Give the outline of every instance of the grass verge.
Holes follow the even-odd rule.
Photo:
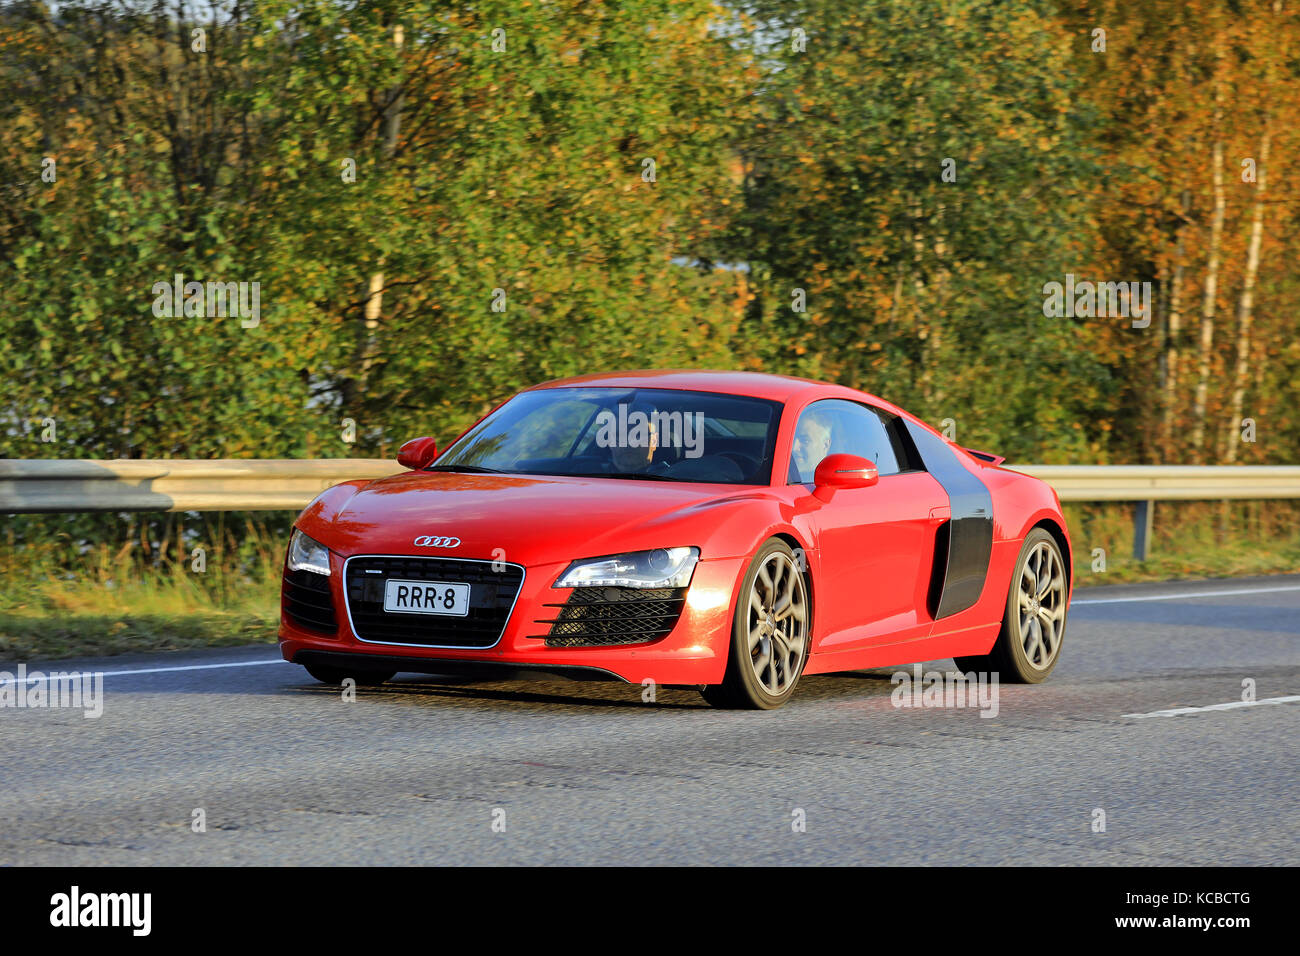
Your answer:
[[[1246,501],[1229,503],[1211,502],[1158,502],[1155,507],[1152,544],[1146,561],[1140,562],[1133,557],[1133,504],[1124,503],[1068,503],[1064,508],[1072,539],[1075,587],[1147,581],[1184,580],[1290,573],[1300,570],[1300,505],[1290,502]]]

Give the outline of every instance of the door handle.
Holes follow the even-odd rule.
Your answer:
[[[932,507],[929,512],[929,521],[934,524],[939,524],[951,518],[951,506],[940,506]]]

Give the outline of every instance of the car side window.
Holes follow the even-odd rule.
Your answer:
[[[826,455],[847,453],[874,461],[880,476],[897,474],[901,470],[895,444],[881,416],[870,407],[846,400],[828,399],[812,403],[801,414],[796,426],[789,472],[789,483],[811,483],[817,465]]]

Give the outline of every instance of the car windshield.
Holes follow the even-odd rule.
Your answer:
[[[453,444],[428,470],[533,474],[755,485],[769,483],[776,435],[782,406],[776,401],[704,392],[661,389],[565,387],[522,392]]]

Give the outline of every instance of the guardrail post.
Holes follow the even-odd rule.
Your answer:
[[[1136,561],[1146,561],[1153,531],[1153,519],[1155,502],[1151,500],[1141,500],[1136,503],[1134,515],[1134,537],[1133,556]]]

